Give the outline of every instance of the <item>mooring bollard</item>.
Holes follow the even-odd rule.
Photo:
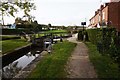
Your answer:
[[[52,45],[50,44],[47,49],[49,50],[47,50],[50,55],[52,49]]]
[[[60,36],[60,42],[63,42],[62,36]]]

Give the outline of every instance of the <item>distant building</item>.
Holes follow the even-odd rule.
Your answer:
[[[105,4],[100,6],[100,7],[101,8],[96,11],[94,16],[90,19],[90,23],[89,27],[95,28],[108,27],[114,27],[118,30],[116,31],[120,31],[120,5],[120,0],[111,0],[111,2],[109,3],[105,3]],[[119,2],[113,2],[115,1],[119,1]]]

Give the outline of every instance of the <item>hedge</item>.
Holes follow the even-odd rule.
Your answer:
[[[7,40],[16,39],[20,39],[22,37],[17,36],[0,36],[1,37],[2,37],[2,40]]]
[[[78,40],[82,40],[81,41],[83,40],[83,36],[82,31],[79,31],[78,34]]]
[[[16,29],[2,29],[2,34],[5,35],[14,35],[19,34],[23,31],[27,33],[31,33],[31,31],[36,32],[36,33],[40,31],[42,31],[42,25],[36,24],[38,25],[26,24],[22,25],[24,24],[20,25],[16,25]]]
[[[97,44],[97,42],[101,36],[101,30],[97,29],[88,29],[87,31],[88,35],[88,38],[93,44]]]
[[[100,53],[104,55],[105,54],[109,55],[110,57],[111,55],[111,59],[112,58],[117,62],[120,64],[120,36],[115,34],[119,33],[113,28],[104,28],[102,29],[88,29],[87,31],[89,40],[94,44],[97,45],[97,48]]]
[[[78,40],[82,41],[85,40],[83,41],[88,41],[88,33],[85,31],[80,30],[78,33]],[[85,38],[84,40],[84,36],[85,34]]]
[[[30,30],[26,29],[2,29],[2,34],[5,35],[15,35],[23,33],[22,32],[22,31],[27,33],[31,33]]]

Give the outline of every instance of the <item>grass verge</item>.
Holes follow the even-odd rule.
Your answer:
[[[59,43],[53,46],[53,50],[51,54],[44,57],[44,59],[40,61],[37,65],[37,67],[33,70],[29,76],[29,78],[62,78],[66,77],[66,73],[64,69],[68,59],[70,57],[71,53],[75,47],[76,45],[77,44],[73,43],[66,41],[62,42],[64,43]]]
[[[89,50],[89,56],[90,60],[93,64],[97,73],[99,79],[100,78],[120,78],[120,74],[118,66],[118,64],[114,63],[114,62],[110,57],[106,55],[102,55],[97,51],[97,47],[91,43],[90,42],[86,42],[86,44]]]
[[[8,40],[0,41],[1,44],[2,42],[2,54],[7,54],[5,53],[10,52],[19,47],[25,46],[26,45],[30,43],[24,41],[24,40],[19,39],[15,39],[13,40]]]

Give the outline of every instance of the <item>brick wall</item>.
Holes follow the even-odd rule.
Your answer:
[[[107,6],[102,10],[102,20],[100,21],[103,21],[103,19],[106,23],[108,20],[108,6]],[[103,15],[104,12],[104,16]],[[104,20],[103,18],[104,17]]]
[[[120,10],[120,2],[118,3],[110,3],[109,6],[108,14],[109,12],[108,18],[110,23],[113,27],[118,28],[116,29],[120,31],[120,12],[119,14]]]
[[[110,0],[110,2],[119,2],[120,0]]]
[[[100,13],[101,13],[101,16],[100,17],[101,17],[101,20],[100,20],[101,23],[103,21],[108,24],[108,26],[112,26],[115,27],[117,29],[117,31],[119,31],[120,32],[120,2],[111,2],[111,3],[107,3],[104,5],[105,6],[99,9],[99,11],[101,11]],[[96,11],[97,12],[94,17],[93,17],[90,20],[91,23],[93,24],[90,24],[90,26],[92,26],[95,27],[95,24],[98,24],[99,23],[99,14],[98,11]],[[94,20],[94,24],[92,23],[92,20]],[[104,16],[103,16],[103,13],[104,13]],[[104,18],[103,17],[104,17]]]
[[[119,22],[118,26],[119,31],[120,33],[120,3],[119,1],[118,8],[118,19],[119,17],[118,24]]]

